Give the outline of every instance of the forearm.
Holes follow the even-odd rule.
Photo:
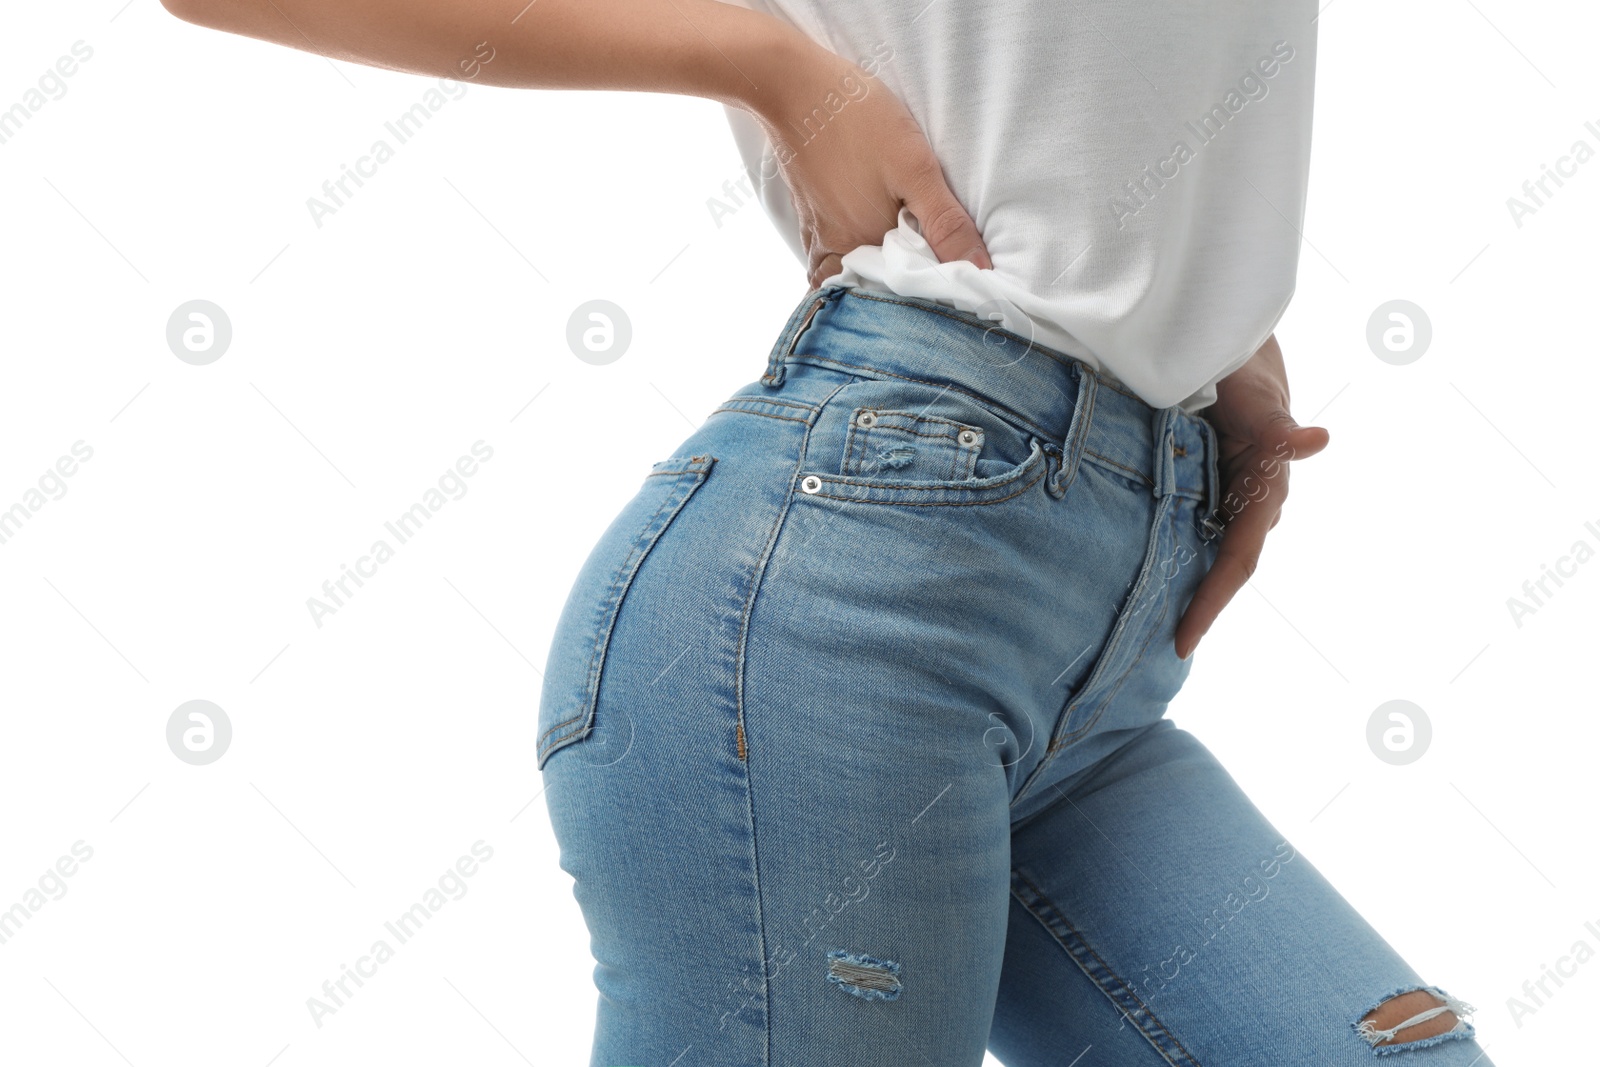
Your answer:
[[[464,78],[462,62],[483,58],[482,44],[493,50],[494,62],[473,66],[475,82],[516,88],[648,91],[699,96],[762,114],[781,107],[781,84],[800,68],[823,62],[826,53],[800,32],[768,15],[711,0],[364,0],[162,0],[167,10],[186,21],[347,61],[418,74]]]

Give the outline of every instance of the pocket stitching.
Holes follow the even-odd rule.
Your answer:
[[[555,751],[583,737],[592,724],[609,641],[622,605],[645,559],[685,505],[704,482],[716,460],[708,454],[684,458],[672,458],[655,463],[644,481],[659,476],[682,478],[687,488],[674,504],[676,486],[671,487],[659,506],[642,526],[623,562],[618,567],[607,590],[605,616],[597,630],[594,647],[584,674],[584,695],[577,713],[553,724],[541,733],[536,743],[537,766],[541,769]],[[550,735],[574,723],[580,724],[555,737]],[[671,507],[667,519],[656,528],[657,521]],[[669,464],[687,464],[673,468]]]
[[[1036,437],[1030,436],[1031,455],[1016,465],[1011,471],[995,476],[995,481],[981,479],[971,482],[920,484],[913,482],[870,482],[857,477],[820,472],[800,472],[802,476],[815,476],[826,486],[830,484],[854,487],[867,491],[866,495],[842,495],[818,491],[802,495],[855,503],[915,506],[982,506],[996,504],[1020,495],[1039,481],[1048,471],[1047,454]],[[902,499],[900,494],[939,493],[979,496],[983,499],[942,501]],[[1024,478],[1028,479],[1013,492],[1002,496],[990,498],[984,494],[1006,488],[1013,482]],[[1030,466],[1039,468],[1029,478]],[[878,495],[875,490],[888,490],[888,494]]]

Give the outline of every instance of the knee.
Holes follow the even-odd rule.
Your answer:
[[[1473,1011],[1472,1006],[1447,995],[1440,996],[1428,989],[1416,989],[1392,995],[1364,1014],[1356,1025],[1357,1033],[1377,1051],[1384,1051],[1395,1046],[1419,1042],[1435,1043],[1430,1038],[1443,1040],[1447,1035],[1471,1036],[1472,1030],[1463,1017]]]

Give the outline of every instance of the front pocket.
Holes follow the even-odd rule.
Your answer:
[[[592,734],[601,678],[612,628],[628,591],[650,551],[711,470],[716,457],[703,455],[675,457],[655,463],[640,489],[611,522],[582,565],[560,614],[547,658],[538,716],[537,767],[542,770],[553,752]]]
[[[982,450],[984,433],[981,427],[915,412],[864,406],[853,409],[840,470],[840,474],[874,476],[893,470],[897,478],[924,481],[964,481],[974,476],[977,460]]]
[[[930,505],[997,503],[1025,492],[1046,474],[1046,454],[1060,452],[1015,415],[975,394],[947,384],[910,378],[858,376],[829,397],[815,420],[800,473],[800,493],[832,499],[891,504]]]

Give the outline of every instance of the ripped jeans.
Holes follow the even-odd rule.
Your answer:
[[[1380,1056],[1419,1057],[1433,1067],[1493,1067],[1475,1040],[1468,1004],[1425,982],[1252,803],[1199,739],[1163,716],[1191,667],[1174,653],[1174,626],[1215,555],[1219,490],[1215,430],[1200,416],[1150,406],[1085,364],[932,302],[833,286],[807,293],[776,341],[762,377],[737,390],[647,474],[578,572],[552,641],[540,704],[537,755],[556,839],[591,938],[598,1006],[590,1067],[980,1067],[987,1049],[1009,1067],[1257,1067],[1365,1065]]]

